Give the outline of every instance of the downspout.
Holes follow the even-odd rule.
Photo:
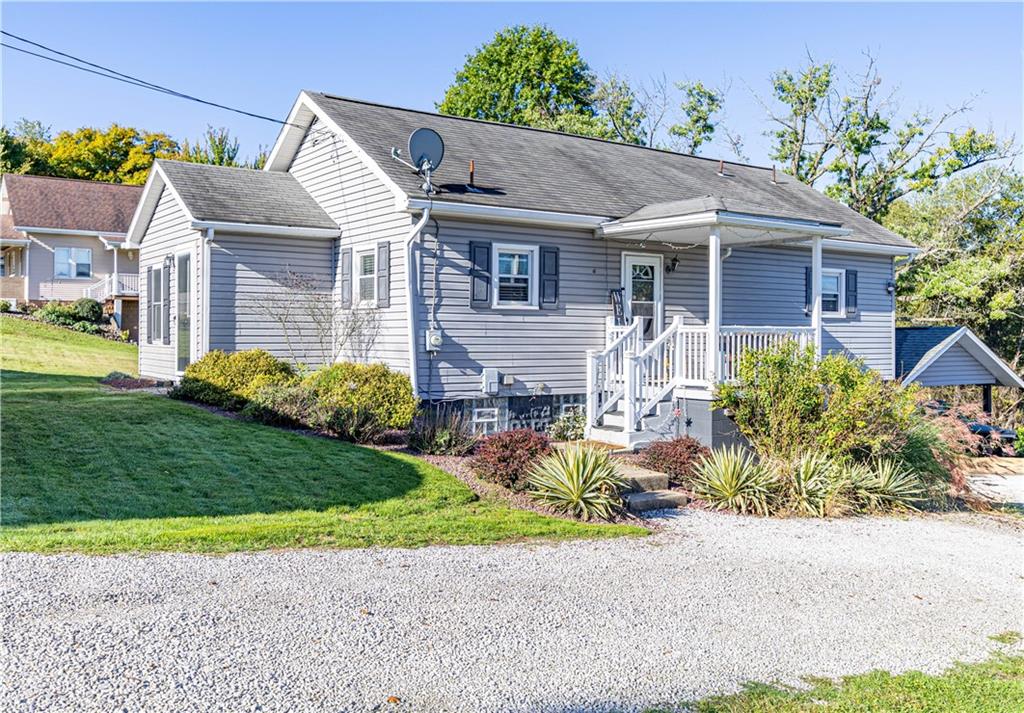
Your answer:
[[[405,241],[406,282],[407,302],[407,329],[409,360],[409,375],[413,393],[418,399],[419,395],[418,383],[416,319],[415,315],[416,305],[414,298],[416,291],[416,276],[414,271],[413,250],[414,243],[430,216],[430,207],[425,207],[419,220],[414,226]]]
[[[202,280],[201,309],[201,353],[197,356],[201,358],[209,352],[210,317],[211,269],[211,247],[214,237],[214,228],[207,228],[203,231],[202,248],[202,264],[201,268]]]

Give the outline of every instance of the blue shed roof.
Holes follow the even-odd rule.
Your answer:
[[[943,326],[928,326],[926,327],[897,327],[895,331],[895,374],[898,379],[911,372],[924,356],[928,352],[960,329],[959,327]]]

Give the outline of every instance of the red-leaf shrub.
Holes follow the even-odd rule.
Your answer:
[[[529,471],[537,460],[550,452],[550,440],[546,435],[527,429],[520,429],[495,434],[482,439],[478,444],[475,457],[470,462],[474,472],[483,479],[517,491],[526,490]]]
[[[654,442],[640,453],[640,465],[651,470],[662,472],[668,475],[671,482],[678,484],[685,484],[690,478],[696,465],[711,452],[696,439],[689,436],[681,436],[671,440]]]

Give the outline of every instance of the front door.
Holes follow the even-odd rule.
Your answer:
[[[643,320],[642,331],[644,340],[649,342],[658,336],[663,328],[663,272],[661,255],[625,253],[623,257],[623,274],[624,304],[627,318],[631,320],[635,317],[639,317]]]

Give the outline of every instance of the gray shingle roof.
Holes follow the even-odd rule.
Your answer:
[[[895,369],[897,378],[901,378],[912,371],[924,356],[928,352],[960,329],[960,327],[938,326],[928,327],[897,327],[895,331]]]
[[[142,193],[143,187],[74,179],[12,174],[4,174],[3,180],[6,187],[13,221],[12,226],[4,226],[4,236],[13,235],[13,225],[58,229],[93,231],[105,233],[126,233]]]
[[[280,226],[337,229],[337,225],[290,173],[206,165],[158,159],[159,165],[196,220]]]
[[[347,133],[408,196],[421,196],[419,176],[390,157],[392,147],[406,148],[409,134],[418,127],[431,127],[444,138],[446,149],[442,166],[433,176],[439,200],[622,218],[649,204],[714,196],[724,200],[765,207],[772,215],[803,216],[854,230],[848,239],[869,243],[911,247],[912,243],[781,172],[773,184],[771,169],[726,162],[724,176],[718,175],[718,161],[664,151],[528,128],[441,115],[374,104],[313,92],[306,92],[321,109]],[[475,160],[477,193],[467,189],[469,160]]]
[[[729,212],[761,216],[786,218],[811,221],[828,224],[837,225],[834,221],[811,215],[803,215],[792,212],[784,213],[777,207],[764,206],[732,199],[724,199],[710,195],[697,198],[671,201],[646,205],[621,219],[622,223],[710,212]]]

